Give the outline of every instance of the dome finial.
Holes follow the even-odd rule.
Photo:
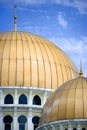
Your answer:
[[[80,69],[79,76],[82,77],[83,76],[82,67],[82,61],[80,59]]]
[[[16,7],[18,6],[14,5],[14,31],[17,31],[17,23],[15,22],[17,22],[16,9]]]

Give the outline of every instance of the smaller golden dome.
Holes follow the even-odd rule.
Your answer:
[[[69,81],[64,84],[52,94],[51,95],[48,99],[43,109],[41,118],[40,119],[40,125],[51,122],[53,122],[61,120],[78,119],[83,119],[87,118],[87,79],[83,77],[79,76],[79,77]]]

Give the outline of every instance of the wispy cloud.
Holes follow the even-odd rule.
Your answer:
[[[63,28],[67,28],[68,23],[65,19],[63,15],[59,13],[58,16],[58,22],[61,26]]]
[[[17,10],[28,11],[30,10],[28,8],[24,8],[24,7],[19,6],[18,5]]]
[[[37,9],[30,9],[31,12],[36,12],[36,11],[40,13],[48,13],[48,11],[47,10]]]
[[[80,64],[79,66],[80,58],[82,60],[83,64],[83,71],[86,77],[87,75],[87,57],[86,59],[87,53],[87,37],[82,36],[81,39],[77,40],[74,38],[51,38],[50,40],[57,44],[57,46],[58,46],[62,49],[63,49],[66,54],[71,58],[73,62],[76,66],[79,72],[79,68]]]
[[[48,13],[48,11],[47,10],[39,9],[30,9],[26,7],[19,6],[18,5],[17,10],[26,11],[28,11],[34,13],[38,12],[39,13]],[[13,6],[12,7],[13,9]]]
[[[83,14],[87,14],[87,0],[71,0],[73,1],[69,0],[15,0],[14,2],[10,0],[9,1],[5,0],[1,0],[0,3],[11,3],[15,4],[13,3],[18,4],[25,4],[23,5],[32,4],[38,4],[36,5],[41,4],[54,4],[52,3],[65,6],[72,7],[78,9],[79,13]]]
[[[45,32],[49,31],[49,28],[46,26],[41,27],[43,26],[32,26],[31,23],[27,22],[24,22],[21,24],[20,25],[18,28],[18,30],[22,31],[29,32],[37,34],[41,34],[41,30],[43,32]]]
[[[52,4],[53,3],[57,4],[71,7],[76,8],[77,8],[80,13],[82,14],[86,14],[87,12],[87,1],[85,0],[71,0],[73,1],[69,0],[21,0],[20,2],[24,3],[31,4],[49,4],[47,3]],[[19,1],[20,0],[16,0],[16,2],[19,2]]]
[[[30,4],[43,4],[47,3],[48,0],[24,0],[18,1],[20,0],[16,0],[14,1],[19,3],[23,3],[27,4],[25,3]]]
[[[86,14],[87,12],[87,1],[85,0],[71,0],[73,1],[69,0],[55,0],[56,4],[60,4],[66,6],[72,7],[78,9],[79,13],[84,14]]]

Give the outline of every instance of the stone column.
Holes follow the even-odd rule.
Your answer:
[[[29,93],[28,104],[30,106],[32,106],[32,91],[31,89]]]
[[[0,130],[3,130],[3,119],[2,112],[2,108],[0,106]]]
[[[13,122],[14,126],[13,130],[17,130],[17,108],[15,106],[14,111],[14,121]]]
[[[32,108],[29,108],[28,115],[28,130],[33,130],[33,126],[32,119]]]
[[[77,130],[80,130],[80,123],[78,121],[78,126]]]
[[[62,130],[63,130],[63,124],[59,124],[59,129]]]
[[[45,90],[43,100],[43,106],[45,104],[47,97],[47,92]]]
[[[0,105],[3,104],[3,92],[4,91],[0,90]]]
[[[15,105],[18,104],[17,92],[17,89],[15,89],[15,91],[14,102]]]
[[[71,130],[72,128],[70,121],[68,125],[68,130]]]

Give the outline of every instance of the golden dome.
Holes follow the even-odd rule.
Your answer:
[[[87,120],[87,79],[83,77],[82,78],[81,76],[77,78],[69,81],[65,83],[52,94],[51,95],[48,99],[43,109],[42,115],[40,120],[40,124],[44,124],[46,123],[58,121],[62,120],[79,119],[84,119],[86,118]]]
[[[7,32],[5,33],[0,33],[0,85],[3,86],[28,86],[44,88],[51,89],[55,89],[66,81],[72,79],[78,75],[76,69],[71,61],[61,49],[54,45],[49,41],[39,36],[33,34],[21,32]]]

